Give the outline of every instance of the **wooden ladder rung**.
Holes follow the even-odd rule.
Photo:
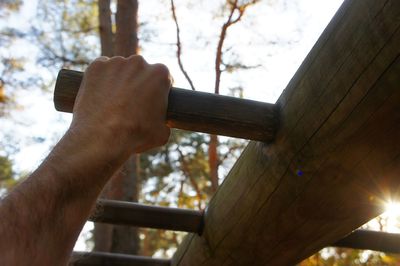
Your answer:
[[[184,209],[154,206],[128,202],[109,200],[98,200],[95,213],[88,219],[94,222],[98,222],[114,224],[129,225],[139,227],[143,227],[189,232],[201,234],[203,225],[203,213],[199,211]]]
[[[366,249],[371,250],[388,253],[400,253],[400,234],[383,232],[368,230],[356,230],[344,238],[332,245],[338,247],[350,248],[357,249]]]
[[[89,265],[94,266],[98,265],[117,266],[168,266],[171,264],[170,260],[164,259],[156,259],[148,257],[129,255],[112,253],[100,252],[73,252],[70,261],[69,266],[87,266]]]
[[[168,105],[166,117],[167,123],[170,127],[187,130],[241,138],[267,142],[272,142],[278,127],[278,107],[273,104],[262,102],[214,94],[175,88],[171,88],[169,95]],[[83,78],[83,72],[63,69],[59,72],[55,86],[54,97],[54,102],[56,110],[66,112],[72,112],[75,100]]]

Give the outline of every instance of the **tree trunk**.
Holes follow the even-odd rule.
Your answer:
[[[385,201],[399,199],[400,175],[400,92],[399,88],[400,74],[400,0],[381,1],[365,0],[361,1],[345,1],[300,67],[277,102],[280,113],[280,127],[274,143],[250,142],[211,201],[205,214],[204,230],[201,236],[192,234],[185,239],[176,252],[172,265],[190,266],[203,265],[294,265],[324,247],[332,244],[382,212]]]
[[[137,37],[138,24],[137,20],[138,20],[137,14],[138,14],[138,0],[118,0],[117,6],[116,21],[116,26],[115,49],[116,55],[127,57],[134,54],[138,54],[138,35]]]
[[[138,40],[137,35],[138,25],[137,21],[138,5],[138,0],[118,0],[117,4],[116,23],[115,46],[115,55],[127,57],[138,53]],[[125,201],[138,202],[138,182],[136,161],[138,155],[131,155],[120,171],[111,179],[111,191],[110,195],[111,199]],[[133,227],[114,225],[113,232],[113,238],[111,252],[121,253],[138,254],[139,248],[139,244],[138,229]]]
[[[209,150],[208,152],[209,158],[210,177],[212,186],[213,193],[217,190],[218,186],[218,173],[219,161],[217,148],[218,146],[218,139],[217,135],[210,135]]]
[[[116,173],[110,181],[110,191],[109,196],[110,199],[133,202],[138,202],[138,182],[136,164],[136,155],[132,155],[122,167],[121,170]],[[130,226],[113,225],[111,252],[131,254],[137,254],[139,250],[139,245],[138,228]]]
[[[116,28],[115,39],[112,29],[110,6],[110,0],[99,0],[98,4],[99,8],[99,29],[102,55],[109,56],[117,55],[126,57],[138,53],[138,42],[137,33],[138,25],[137,20],[138,4],[138,0],[119,0],[117,4],[116,23]],[[94,236],[95,244],[94,251],[104,251],[131,254],[137,254],[139,250],[139,240],[137,228],[126,226],[100,224],[95,224]],[[103,192],[103,196],[110,199],[134,202],[138,202],[138,171],[136,163],[138,155],[132,155],[122,167],[110,180]]]
[[[113,56],[113,40],[114,38],[112,30],[111,12],[110,7],[110,0],[100,0],[98,1],[99,23],[99,31],[101,47],[101,55],[110,57]]]
[[[110,57],[113,56],[113,43],[114,35],[112,31],[112,26],[110,6],[110,0],[98,0],[99,24],[99,33],[101,48],[101,55]],[[94,228],[93,234],[94,244],[94,251],[105,252],[110,252],[112,245],[112,238],[113,226],[109,224],[95,223]],[[101,197],[108,198],[108,191],[110,187],[106,186],[102,193]]]

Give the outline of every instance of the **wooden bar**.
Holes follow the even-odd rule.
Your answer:
[[[250,142],[210,202],[205,215],[205,224],[202,236],[190,234],[179,247],[171,264],[188,266],[207,265],[295,265],[324,247],[331,245],[368,221],[383,212],[385,201],[398,199],[400,194],[400,22],[400,0],[346,0],[315,45],[277,102],[280,109],[280,126],[273,144]]]
[[[71,258],[70,266],[84,266],[88,265],[95,266],[105,265],[112,266],[166,266],[171,264],[170,260],[164,259],[155,259],[146,257],[121,254],[97,252],[74,252]],[[387,233],[367,230],[356,230],[341,240],[340,240],[331,246],[358,249],[371,250],[388,253],[400,253],[400,234]]]
[[[169,102],[167,112],[167,123],[170,127],[187,130],[241,138],[261,141],[266,142],[272,142],[276,131],[278,122],[276,109],[273,104],[207,93],[175,88],[172,88],[169,97]],[[74,103],[84,74],[81,72],[63,69],[59,72],[56,83],[54,94],[54,101],[56,110],[66,112],[72,112]]]
[[[170,266],[170,260],[162,259],[157,259],[146,257],[121,254],[110,253],[102,252],[73,252],[69,264],[71,266]]]
[[[201,235],[202,227],[202,212],[198,211],[183,209],[149,206],[141,204],[109,200],[99,200],[96,207],[97,213],[93,216],[89,218],[92,222],[98,222],[136,226],[153,228],[197,233]],[[333,244],[334,247],[343,247],[357,249],[365,249],[389,253],[400,253],[400,234],[389,233],[369,230],[356,230],[347,236]]]
[[[400,234],[381,232],[377,231],[365,230],[356,230],[349,235],[333,244],[332,246],[337,247],[349,248],[356,249],[370,250],[387,253],[400,253]]]
[[[88,219],[94,222],[98,222],[123,225],[127,225],[139,227],[144,227],[161,229],[179,231],[191,232],[200,234],[203,226],[203,216],[202,212],[193,210],[164,207],[154,206],[150,206],[136,203],[110,200],[99,200],[96,206],[95,213]]]

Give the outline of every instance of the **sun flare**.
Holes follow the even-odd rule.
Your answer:
[[[385,210],[384,215],[383,213],[381,217],[385,220],[385,231],[395,233],[399,233],[400,231],[400,202],[390,201],[385,204]]]
[[[394,202],[392,201],[385,204],[385,214],[386,214],[388,218],[398,218],[400,215],[400,202]]]

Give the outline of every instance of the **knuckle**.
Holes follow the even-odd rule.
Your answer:
[[[109,62],[109,66],[113,68],[115,72],[116,71],[120,71],[121,68],[123,68],[126,62],[126,59],[124,57],[120,56],[114,56],[107,62]]]
[[[153,65],[152,66],[154,74],[155,72],[158,76],[159,75],[164,78],[168,78],[169,79],[170,72],[169,71],[168,67],[163,64],[155,64]]]
[[[127,58],[128,62],[137,68],[141,69],[145,67],[147,64],[147,63],[144,58],[140,55],[133,55]]]
[[[100,69],[104,66],[105,62],[100,60],[96,60],[94,61],[87,67],[86,72],[90,72],[99,70]]]
[[[121,56],[115,56],[109,59],[110,64],[111,63],[121,63],[125,61],[125,58]]]

